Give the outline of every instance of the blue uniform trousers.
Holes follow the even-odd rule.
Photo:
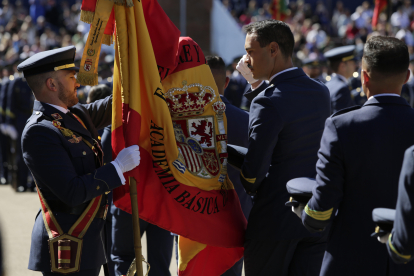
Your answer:
[[[112,216],[112,243],[111,258],[114,263],[115,276],[125,275],[135,256],[133,242],[133,238],[132,215],[117,208],[112,204],[111,208]],[[173,236],[167,231],[157,226],[144,221],[140,219],[140,227],[141,237],[145,231],[147,235],[147,245],[148,261],[151,267],[149,274],[151,276],[161,276],[170,275],[169,269],[172,256],[173,244]]]
[[[288,276],[318,276],[319,274],[326,245],[326,236],[321,237],[309,237],[287,240],[277,240],[266,241],[249,239],[245,241],[245,276],[261,275],[265,276],[269,275]]]

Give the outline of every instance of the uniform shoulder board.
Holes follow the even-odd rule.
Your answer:
[[[31,124],[41,121],[39,120],[43,117],[43,113],[41,111],[38,111],[34,112],[34,113],[26,122],[26,126],[27,124]]]
[[[334,117],[348,112],[359,109],[362,107],[358,105],[356,105],[354,106],[342,109],[333,114],[332,117]]]

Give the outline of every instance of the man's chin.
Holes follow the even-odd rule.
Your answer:
[[[66,106],[71,107],[72,107],[78,103],[79,101],[79,100],[77,97],[75,101],[75,99],[72,101]]]

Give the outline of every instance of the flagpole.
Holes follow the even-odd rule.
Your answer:
[[[134,239],[134,252],[135,252],[137,276],[143,276],[142,257],[142,250],[140,230],[139,221],[139,217],[137,193],[136,181],[135,178],[131,177],[129,178],[130,186],[130,193],[132,212],[133,227]]]

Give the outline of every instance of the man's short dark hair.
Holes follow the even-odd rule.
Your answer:
[[[100,84],[96,86],[94,86],[92,87],[89,92],[88,97],[89,103],[91,103],[97,100],[103,99],[112,94],[112,92],[110,88],[106,85],[104,84]]]
[[[207,56],[206,59],[207,64],[209,65],[210,69],[215,70],[224,70],[225,72],[225,64],[222,58],[218,56]]]
[[[51,72],[47,72],[26,77],[26,80],[28,85],[31,89],[34,94],[36,94],[38,90],[42,88],[45,84],[47,79],[52,78],[55,76],[55,72],[53,71]]]
[[[363,59],[367,67],[367,72],[373,72],[389,76],[401,74],[407,72],[409,65],[409,54],[407,45],[403,42],[398,39],[391,37],[378,36],[374,36],[368,39],[364,47]]]
[[[220,81],[225,81],[226,77],[226,67],[224,62],[222,58],[218,56],[207,56],[206,58],[206,62],[209,66],[214,76],[214,74],[216,74],[215,79],[216,77],[220,78]],[[217,78],[216,81],[218,81]]]
[[[294,37],[292,32],[289,26],[284,22],[271,19],[273,20],[265,20],[251,23],[244,28],[247,34],[257,34],[257,40],[262,48],[268,45],[272,42],[276,42],[279,46],[282,53],[285,57],[290,57],[293,55],[294,43]]]

